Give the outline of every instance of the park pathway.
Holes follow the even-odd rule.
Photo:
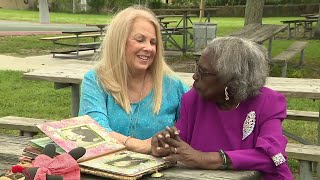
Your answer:
[[[34,22],[24,21],[18,21],[0,20],[0,36],[13,35],[27,35],[48,34],[61,34],[62,31],[69,31],[90,30],[98,30],[100,29],[94,26],[87,26],[84,24],[60,24],[56,23],[44,24]]]

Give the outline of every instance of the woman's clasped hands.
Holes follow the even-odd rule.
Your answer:
[[[152,137],[151,144],[151,152],[153,156],[163,157],[164,160],[174,163],[178,161],[190,167],[202,168],[207,169],[213,169],[212,165],[208,165],[206,162],[208,158],[208,153],[199,151],[194,149],[188,144],[179,137],[179,130],[175,126],[171,127],[166,127],[166,129],[156,134]]]

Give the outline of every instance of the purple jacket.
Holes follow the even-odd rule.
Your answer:
[[[191,145],[194,149],[205,152],[215,152],[221,149],[224,150],[232,162],[233,168],[237,170],[256,170],[262,172],[264,180],[293,179],[292,175],[286,161],[285,147],[287,143],[287,139],[282,133],[281,123],[286,117],[286,100],[284,96],[268,88],[263,87],[260,91],[259,95],[250,98],[240,104],[238,108],[227,111],[221,111],[214,102],[208,101],[199,96],[193,88],[183,96],[180,113],[180,118],[175,126],[180,130],[180,137],[186,142]],[[243,131],[244,123],[248,125],[244,133]]]

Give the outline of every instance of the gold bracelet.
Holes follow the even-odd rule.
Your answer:
[[[126,139],[125,139],[123,144],[124,144],[125,147],[126,145],[126,144],[129,138],[131,138],[131,136],[127,136]]]

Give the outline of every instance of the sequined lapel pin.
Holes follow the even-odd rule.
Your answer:
[[[253,130],[255,126],[256,116],[255,111],[252,111],[248,113],[243,125],[243,135],[242,140],[246,139],[253,131]]]

